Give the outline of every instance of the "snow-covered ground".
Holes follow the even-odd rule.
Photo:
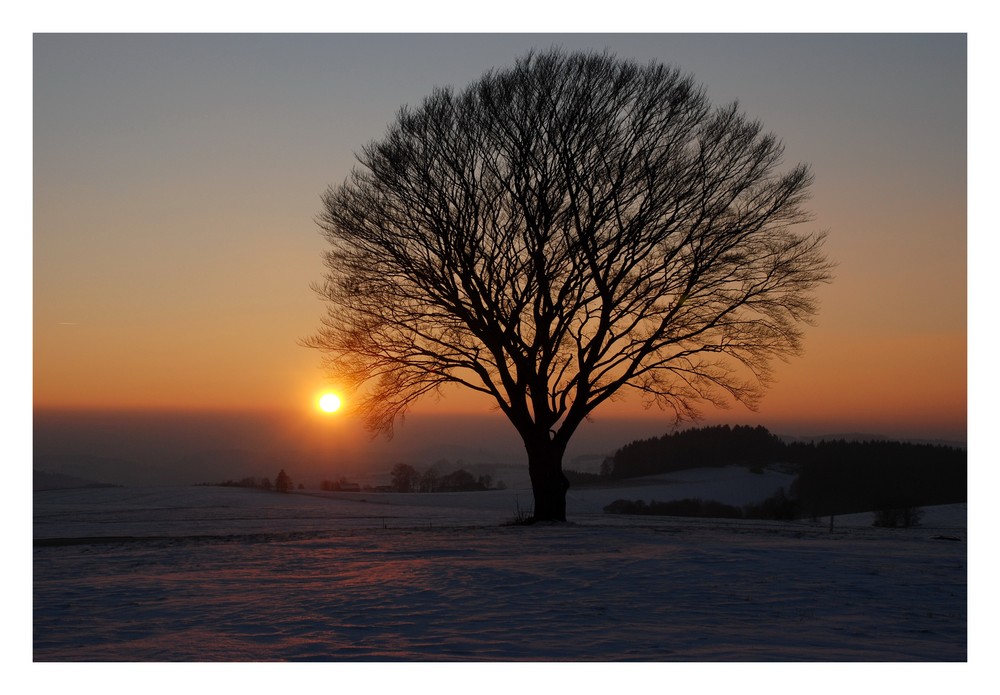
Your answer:
[[[498,524],[532,508],[532,492],[526,478],[507,490],[483,492],[413,494],[304,491],[286,495],[249,490],[234,496],[232,488],[200,487],[195,494],[187,488],[104,488],[81,490],[53,490],[36,493],[35,538],[121,535],[122,524],[127,524],[131,535],[156,535],[163,530],[164,518],[169,518],[171,534],[270,532],[274,519],[280,518],[302,530],[328,529],[332,518],[339,527],[363,528],[405,524],[427,525]],[[738,505],[759,501],[790,484],[794,476],[772,471],[755,474],[742,467],[692,469],[670,474],[633,479],[607,487],[573,488],[566,497],[569,516],[602,515],[603,507],[617,499],[670,500],[697,497]],[[331,505],[334,499],[348,504]]]
[[[530,491],[426,495],[346,493],[281,494],[234,488],[123,488],[35,492],[33,571],[35,661],[510,660],[776,661],[961,661],[967,658],[966,526],[964,505],[927,509],[921,528],[873,529],[870,514],[837,518],[833,534],[825,521],[784,523],[613,516],[599,512],[613,498],[665,500],[693,495],[735,504],[753,500],[719,496],[757,481],[756,499],[785,483],[776,478],[726,469],[677,473],[669,480],[646,480],[627,488],[571,490],[569,524],[530,527],[502,526],[518,505],[530,506]]]

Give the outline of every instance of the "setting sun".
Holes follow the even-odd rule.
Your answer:
[[[331,413],[339,410],[342,404],[340,397],[332,393],[326,393],[319,400],[319,405],[320,409],[326,412]]]

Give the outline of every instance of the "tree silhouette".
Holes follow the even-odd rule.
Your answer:
[[[459,469],[442,476],[437,482],[437,489],[447,492],[481,490],[482,486],[472,473],[464,469]]]
[[[282,492],[287,492],[293,488],[292,480],[285,472],[282,468],[275,479],[274,486],[275,490]]]
[[[391,485],[394,491],[401,492],[411,492],[417,489],[420,479],[420,473],[410,465],[402,463],[396,463],[391,470]]]
[[[437,465],[432,465],[421,474],[419,482],[419,490],[422,492],[434,492],[436,491],[440,474],[436,466]]]
[[[566,479],[561,462],[571,436],[594,409],[628,389],[681,420],[697,417],[699,401],[722,406],[734,399],[753,408],[770,378],[769,362],[799,353],[802,327],[816,311],[812,291],[829,276],[820,234],[797,233],[811,176],[804,164],[779,173],[783,145],[733,105],[714,109],[694,80],[660,64],[640,65],[605,54],[569,54],[554,50],[526,55],[509,68],[491,71],[463,91],[438,88],[417,108],[403,107],[383,138],[364,147],[348,180],[326,191],[319,224],[329,243],[325,281],[314,288],[328,303],[321,329],[303,343],[322,350],[330,376],[358,391],[359,406],[371,429],[391,434],[394,421],[419,397],[455,383],[491,397],[517,430],[527,451],[536,520],[565,518]]]

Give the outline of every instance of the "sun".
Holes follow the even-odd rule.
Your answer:
[[[319,400],[319,408],[325,412],[330,413],[335,412],[341,408],[342,402],[339,396],[333,393],[325,393]]]

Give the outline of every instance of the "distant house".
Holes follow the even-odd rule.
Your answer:
[[[358,483],[346,482],[340,482],[340,491],[353,492],[360,492],[360,486]]]

